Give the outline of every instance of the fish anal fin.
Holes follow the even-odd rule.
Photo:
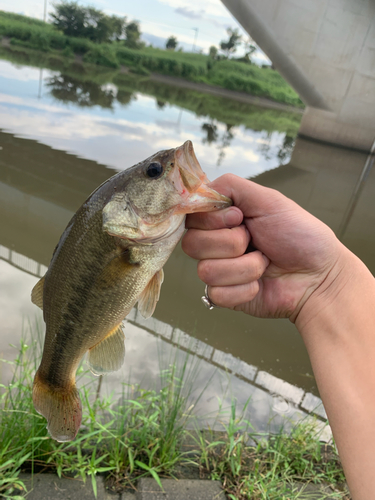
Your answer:
[[[31,299],[33,303],[42,309],[43,309],[43,294],[45,277],[42,277],[36,284],[33,288],[31,294]]]
[[[52,438],[60,442],[70,441],[74,439],[80,427],[82,418],[82,408],[79,394],[74,382],[70,386],[65,388],[61,387],[55,388],[42,380],[44,379],[37,372],[34,379],[33,392],[33,401],[36,411],[45,417],[47,421],[47,428]]]
[[[161,286],[164,280],[164,273],[162,269],[157,272],[149,282],[146,287],[141,294],[138,300],[138,309],[144,318],[147,319],[151,317],[155,309],[160,296],[160,292]]]
[[[87,362],[92,373],[98,376],[101,375],[116,371],[122,367],[125,355],[124,335],[121,324],[110,332],[104,339],[89,350]]]

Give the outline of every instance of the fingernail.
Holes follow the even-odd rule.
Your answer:
[[[266,266],[267,268],[270,263],[270,260],[268,259],[266,255],[262,254],[262,256],[265,262]]]
[[[235,208],[229,208],[225,213],[223,218],[224,222],[227,227],[234,227],[240,225],[242,221],[243,217],[242,213],[237,209]]]

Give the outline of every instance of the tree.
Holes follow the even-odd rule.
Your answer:
[[[141,48],[143,44],[141,40],[140,41],[141,33],[139,24],[136,20],[126,25],[125,30],[126,39],[125,40],[125,45],[130,48],[137,49],[137,48]]]
[[[251,61],[251,57],[253,53],[257,50],[257,48],[254,44],[254,41],[250,38],[249,38],[243,42],[243,44],[245,51],[245,57],[250,63]]]
[[[166,45],[166,49],[170,50],[174,50],[177,48],[178,42],[176,37],[172,36],[170,36],[167,40]]]
[[[101,11],[94,8],[90,7],[85,10],[85,36],[92,40],[96,42],[101,43],[108,41],[111,35],[111,26],[110,19]]]
[[[125,31],[127,19],[126,17],[120,17],[113,15],[108,19],[112,27],[111,32],[111,40],[114,41],[119,41],[125,37]]]
[[[216,46],[210,46],[209,51],[209,56],[213,59],[215,59],[217,56],[218,50]]]
[[[222,41],[220,42],[220,46],[221,50],[225,52],[227,57],[235,52],[236,52],[238,46],[241,42],[242,37],[239,32],[237,28],[233,29],[228,27],[227,31],[228,37],[229,37],[227,41]]]
[[[64,1],[59,4],[55,4],[55,13],[51,13],[52,23],[58,29],[68,36],[85,36],[85,14],[84,9],[77,4],[77,2],[70,2]]]
[[[60,4],[54,4],[55,12],[50,14],[52,19],[52,24],[62,31],[67,36],[84,37],[98,43],[108,42],[124,38],[126,22],[126,17],[108,16],[98,9],[91,7],[80,7],[76,1],[70,2],[63,0]]]

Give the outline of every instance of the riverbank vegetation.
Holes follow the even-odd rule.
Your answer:
[[[132,72],[143,75],[155,73],[182,78],[193,82],[204,83],[269,99],[294,106],[303,107],[303,104],[295,92],[278,73],[269,67],[258,67],[249,60],[242,61],[219,57],[211,50],[209,55],[147,47],[141,42],[139,25],[135,21],[127,23],[124,19],[106,16],[92,8],[92,19],[84,25],[86,31],[76,29],[77,36],[72,36],[73,29],[65,29],[61,19],[51,24],[24,16],[0,11],[0,37],[11,45],[31,48],[35,50],[114,69],[129,68]]]
[[[57,99],[67,103],[74,103],[83,107],[88,107],[96,105],[106,108],[113,109],[116,103],[126,106],[134,100],[139,92],[154,98],[157,106],[161,108],[165,106],[172,105],[194,112],[197,116],[204,117],[206,123],[213,127],[220,122],[230,128],[241,125],[256,131],[264,131],[269,134],[275,131],[286,134],[290,141],[297,135],[302,114],[276,109],[269,109],[201,92],[172,85],[168,85],[154,80],[148,76],[144,76],[131,73],[125,73],[120,70],[111,68],[103,68],[86,63],[82,64],[74,60],[50,53],[43,53],[20,46],[12,46],[8,48],[0,46],[0,58],[7,60],[15,64],[49,69],[59,73],[46,80],[46,86],[51,94]],[[214,138],[215,134],[207,137],[209,143]],[[110,87],[109,84],[114,84],[116,88]]]
[[[19,476],[21,470],[34,473],[53,471],[60,476],[68,476],[91,482],[96,495],[96,475],[105,474],[108,489],[117,492],[129,488],[134,490],[138,477],[152,476],[158,484],[163,476],[220,479],[230,500],[268,499],[273,500],[310,498],[306,488],[310,483],[324,485],[326,492],[320,498],[348,499],[343,472],[334,447],[320,442],[318,428],[311,419],[294,424],[290,435],[281,430],[276,434],[257,433],[248,421],[238,414],[234,402],[230,409],[223,409],[216,422],[223,422],[221,432],[199,429],[192,414],[191,394],[199,365],[187,357],[168,359],[168,369],[160,369],[160,383],[158,388],[143,388],[130,384],[124,384],[123,394],[118,399],[100,396],[98,379],[88,379],[83,367],[79,368],[78,379],[84,411],[82,426],[76,439],[70,443],[57,443],[48,436],[45,419],[34,411],[31,396],[33,375],[37,366],[40,350],[36,340],[22,340],[18,355],[12,363],[13,377],[9,385],[1,385],[0,450],[0,497],[19,499],[27,492]]]

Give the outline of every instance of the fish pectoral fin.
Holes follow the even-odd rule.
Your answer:
[[[164,275],[163,268],[155,274],[141,294],[138,300],[138,309],[144,318],[147,319],[151,317],[155,309],[160,296],[160,292],[161,286],[164,280]]]
[[[87,362],[92,373],[98,376],[117,371],[122,366],[125,355],[124,335],[121,324],[113,330],[100,342],[92,348],[89,351]]]
[[[31,298],[32,302],[43,310],[43,294],[45,277],[42,277],[36,284],[33,288],[31,294]]]

